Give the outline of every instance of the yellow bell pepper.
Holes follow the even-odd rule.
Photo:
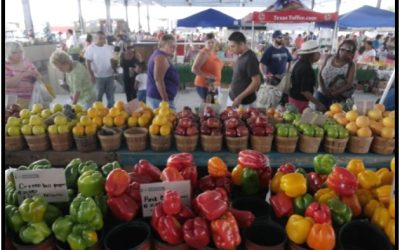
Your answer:
[[[364,207],[373,197],[371,191],[366,189],[357,189],[356,192],[356,194],[361,206]]]
[[[313,220],[309,217],[304,217],[300,215],[294,214],[290,216],[288,221],[286,225],[286,230],[288,238],[295,243],[299,245],[305,243],[307,239],[309,233],[313,224]]]
[[[371,170],[365,170],[357,175],[357,178],[360,186],[365,189],[370,189],[376,187],[378,187],[380,184],[380,179],[376,173]]]
[[[294,198],[304,195],[307,191],[307,181],[303,174],[297,173],[289,173],[284,175],[281,179],[280,184],[280,189],[288,196]]]
[[[395,220],[393,219],[391,219],[385,227],[385,233],[389,239],[392,245],[395,245],[395,238],[396,236],[395,231],[396,233],[395,228]]]
[[[273,177],[271,181],[271,188],[272,192],[277,193],[281,192],[282,190],[280,189],[280,185],[281,179],[285,174],[281,172],[277,172]]]
[[[378,207],[382,207],[384,205],[378,201],[374,199],[372,199],[364,206],[363,210],[366,217],[371,218],[373,215],[375,211]]]
[[[234,185],[242,186],[241,185],[241,179],[242,173],[244,169],[244,167],[242,165],[238,164],[232,171],[231,175],[231,179]]]
[[[390,200],[391,196],[392,189],[392,185],[384,185],[382,186],[377,188],[372,191],[373,194],[375,198],[376,198],[381,202],[386,205],[389,205]]]
[[[395,158],[393,157],[390,163],[390,168],[393,173],[395,173]]]
[[[378,176],[380,180],[380,185],[391,185],[393,180],[393,172],[389,171],[389,169],[387,168],[382,168],[378,170],[377,169],[376,173]]]
[[[376,208],[374,212],[371,220],[372,224],[373,224],[384,230],[386,226],[389,222],[391,218],[389,213],[388,209],[382,206],[377,208]]]
[[[320,203],[322,203],[326,204],[329,199],[338,197],[336,193],[332,190],[328,188],[321,188],[323,189],[319,189],[314,195],[314,199]]]
[[[364,171],[365,170],[365,166],[362,160],[360,159],[353,159],[349,161],[346,168],[350,172],[354,175],[357,176],[359,173]]]
[[[390,203],[388,208],[390,216],[393,218],[395,218],[395,199],[393,198],[391,198]]]

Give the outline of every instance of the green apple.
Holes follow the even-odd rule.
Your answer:
[[[20,127],[18,126],[10,126],[7,130],[8,135],[11,136],[20,136],[21,134]]]
[[[48,133],[51,134],[58,134],[58,126],[56,125],[50,125],[48,128]]]
[[[61,112],[63,111],[63,107],[62,105],[57,103],[58,104],[55,104],[53,105],[51,111],[53,112],[51,113]]]
[[[21,120],[21,124],[24,125],[30,124],[29,123],[29,118],[25,118]]]
[[[24,119],[29,118],[31,114],[29,109],[22,109],[19,113],[20,118]]]
[[[29,124],[33,126],[35,126],[43,124],[43,119],[38,115],[32,115],[29,120]]]
[[[283,137],[287,137],[288,135],[288,127],[286,126],[278,126],[277,129],[277,135]]]
[[[338,138],[341,139],[345,139],[349,137],[349,131],[347,129],[343,128],[339,129],[338,130]]]
[[[59,125],[66,125],[67,123],[68,122],[66,117],[62,115],[57,115],[54,119],[54,124]]]
[[[324,130],[321,128],[317,126],[314,130],[315,130],[314,136],[317,137],[321,137],[321,139],[324,135]]]
[[[327,137],[335,139],[338,138],[338,132],[337,128],[331,126],[331,128],[330,126],[327,130]]]
[[[289,112],[285,112],[283,116],[283,118],[286,122],[291,123],[292,123],[295,118],[296,118],[295,113]]]
[[[40,114],[40,113],[43,109],[43,105],[39,103],[35,104],[33,104],[31,111],[32,109],[32,113],[36,114]]]
[[[32,131],[33,135],[41,135],[45,133],[45,127],[41,125],[36,125],[32,127]]]
[[[288,137],[294,137],[298,136],[298,132],[296,128],[292,126],[290,128],[289,126],[288,133]]]
[[[52,113],[50,109],[44,109],[40,112],[42,113],[40,114],[42,118],[46,119],[47,118],[50,116],[51,116]]]
[[[28,124],[26,124],[22,126],[21,129],[21,133],[24,135],[32,135],[32,126]]]
[[[65,125],[59,125],[58,128],[58,133],[61,134],[68,133],[70,131],[70,127],[68,125],[64,124]]]
[[[11,127],[12,126],[16,127],[21,125],[21,119],[13,116],[10,116],[7,121],[7,125],[8,123]]]
[[[310,125],[306,124],[309,126],[305,126],[302,131],[305,136],[307,136],[314,137],[315,133],[315,129]]]

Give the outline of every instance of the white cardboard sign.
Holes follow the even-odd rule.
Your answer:
[[[13,172],[19,204],[25,199],[37,195],[42,196],[49,202],[68,202],[68,197],[66,181],[64,171],[64,169],[58,168],[60,169],[55,168],[55,169],[27,170],[18,170]]]
[[[171,190],[176,191],[181,195],[182,203],[188,206],[190,205],[191,197],[191,188],[189,179],[184,181],[164,182],[141,184],[140,186],[140,190],[142,205],[143,217],[151,217],[154,207],[160,203],[163,199],[164,192],[167,190]]]

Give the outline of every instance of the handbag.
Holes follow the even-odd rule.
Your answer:
[[[50,88],[50,86],[46,86],[42,81],[36,81],[33,88],[32,95],[29,107],[32,108],[33,104],[40,103],[46,108],[48,108],[55,97],[55,96]]]
[[[284,75],[279,84],[276,86],[279,91],[281,91],[281,93],[285,93],[285,94],[289,95],[290,90],[292,86],[292,72],[295,65],[294,63],[289,69],[287,73],[285,74]]]
[[[273,86],[265,84],[261,84],[258,91],[257,92],[257,107],[276,107],[279,103],[280,99],[281,101],[282,92],[278,90],[276,86]]]

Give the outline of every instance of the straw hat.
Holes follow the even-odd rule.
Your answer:
[[[316,40],[310,40],[305,42],[304,42],[301,47],[299,51],[298,50],[298,54],[309,54],[317,52],[320,52],[320,47]]]

